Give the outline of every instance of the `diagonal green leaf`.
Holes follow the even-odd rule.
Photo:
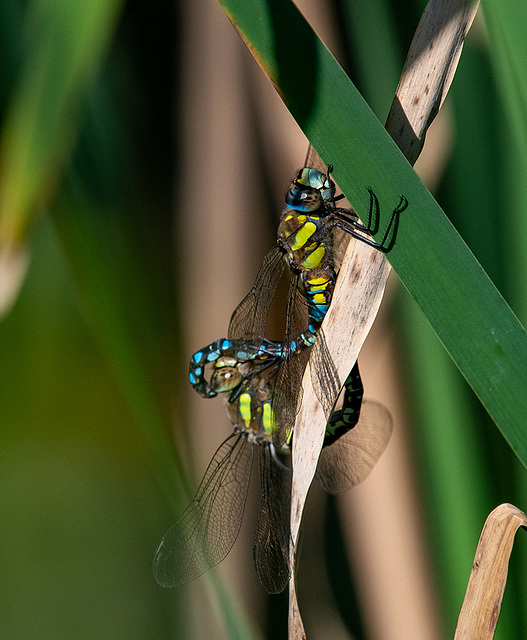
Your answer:
[[[109,2],[99,1],[87,3],[63,0],[42,1],[34,0],[29,9],[26,24],[26,38],[31,44],[19,85],[12,99],[2,131],[0,186],[0,212],[2,216],[2,234],[17,244],[23,239],[37,207],[49,194],[61,165],[70,149],[74,136],[74,116],[79,97],[96,70],[112,33],[121,0]]]
[[[367,205],[366,187],[371,185],[381,204],[381,230],[402,193],[408,198],[409,206],[400,219],[396,244],[388,257],[403,283],[418,304],[441,341],[523,464],[527,466],[527,432],[523,425],[527,409],[527,368],[527,336],[524,329],[431,195],[426,189],[336,61],[292,4],[286,0],[243,2],[239,0],[224,0],[221,4],[271,80],[299,125],[325,161],[334,165],[334,177],[360,214]]]
[[[76,0],[34,0],[27,7],[23,38],[26,47],[22,68],[16,87],[10,99],[0,136],[0,267],[3,283],[0,288],[0,308],[8,308],[24,276],[27,264],[23,250],[29,231],[52,194],[75,141],[76,131],[76,117],[80,98],[93,78],[105,53],[118,16],[121,0],[98,0],[86,3]]]

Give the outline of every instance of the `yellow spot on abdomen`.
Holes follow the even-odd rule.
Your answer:
[[[307,282],[311,290],[324,290],[328,287],[329,281],[327,277],[316,277],[314,278],[308,278]]]

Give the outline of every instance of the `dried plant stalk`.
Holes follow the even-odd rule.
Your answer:
[[[494,636],[506,582],[509,560],[516,532],[520,527],[527,528],[527,515],[511,504],[502,504],[492,511],[485,522],[476,551],[473,567],[456,629],[454,640],[491,640]]]
[[[464,39],[476,13],[480,1],[454,0],[431,0],[425,9],[410,48],[386,125],[387,130],[412,165],[417,159],[423,146],[426,133],[446,96],[460,56]],[[342,265],[331,305],[322,327],[331,354],[340,378],[344,380],[354,363],[377,314],[390,268],[386,260],[379,252],[359,242],[350,242]],[[293,445],[293,478],[291,511],[292,565],[304,506],[308,491],[315,472],[325,429],[325,416],[313,389],[308,365],[303,380],[304,395],[295,426],[295,435]],[[289,638],[299,640],[306,637],[296,598],[294,578],[290,583]]]

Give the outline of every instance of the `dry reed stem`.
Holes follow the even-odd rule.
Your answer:
[[[509,560],[516,532],[520,527],[527,528],[527,515],[511,504],[502,504],[492,511],[485,522],[476,551],[473,566],[464,600],[457,624],[454,640],[490,640],[494,637],[507,577]]]
[[[454,0],[431,0],[424,12],[413,39],[386,125],[387,130],[412,165],[420,154],[427,130],[436,115],[449,89],[461,52],[463,42],[477,10],[480,1]],[[384,257],[380,253],[360,242],[350,242],[342,265],[331,305],[322,327],[340,379],[344,380],[354,363],[377,314],[390,268]],[[326,419],[313,389],[308,365],[303,380],[304,395],[295,426],[295,435],[293,443],[293,479],[291,513],[292,565],[305,501],[314,475],[324,435]],[[300,640],[306,637],[297,602],[293,578],[290,583],[289,639]]]

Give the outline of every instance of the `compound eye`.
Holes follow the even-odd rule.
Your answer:
[[[300,211],[311,212],[315,211],[321,207],[323,203],[323,198],[321,193],[312,187],[302,185],[298,183],[293,183],[286,195],[285,199],[287,206],[295,210]]]
[[[211,387],[218,393],[234,390],[242,381],[242,376],[236,367],[223,367],[215,370],[211,378]]]

